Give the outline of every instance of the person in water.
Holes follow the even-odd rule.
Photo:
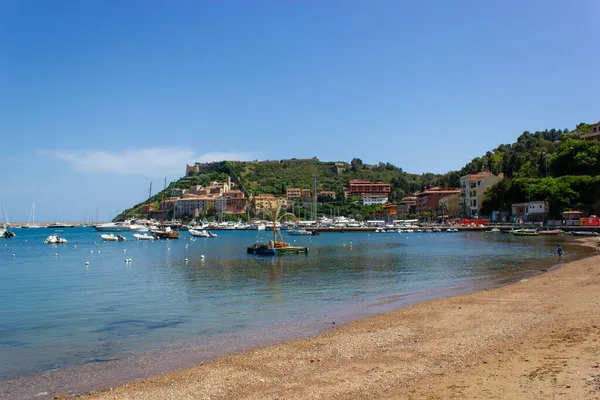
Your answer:
[[[562,260],[563,256],[563,250],[560,244],[558,244],[555,253],[556,254],[558,255],[558,259],[561,260]]]

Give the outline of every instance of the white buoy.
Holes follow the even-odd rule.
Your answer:
[[[205,258],[204,254],[203,256],[202,254],[200,257],[201,260],[204,260]]]
[[[190,261],[186,258],[185,261],[186,262]]]
[[[90,254],[93,254],[93,250],[90,250]]]
[[[126,249],[124,249],[121,251],[125,253],[126,251]]]
[[[55,253],[55,256],[58,256],[58,253]]]
[[[89,265],[89,262],[86,262],[85,264],[86,266]]]
[[[96,251],[99,253],[100,253],[100,250]]]
[[[75,243],[74,248],[77,248],[77,245]]]
[[[172,249],[168,248],[166,249],[169,251]]]
[[[12,257],[16,257],[16,253],[15,255],[13,252]]]

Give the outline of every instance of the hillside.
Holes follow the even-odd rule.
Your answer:
[[[350,162],[320,161],[316,159],[293,159],[245,162],[225,161],[208,165],[201,172],[191,171],[185,176],[169,184],[164,195],[167,199],[171,188],[189,188],[194,185],[206,186],[212,181],[223,181],[230,177],[247,195],[270,194],[281,196],[285,194],[286,188],[312,189],[316,173],[319,191],[330,190],[341,194],[343,186],[354,178],[392,184],[391,202],[399,201],[407,194],[417,192],[431,186],[458,187],[461,176],[486,170],[496,174],[503,173],[506,179],[488,191],[486,200],[482,205],[482,212],[489,214],[493,211],[509,211],[512,203],[532,200],[544,200],[550,202],[552,215],[557,216],[562,211],[576,207],[585,208],[591,213],[600,213],[600,148],[600,143],[580,139],[581,134],[588,132],[589,125],[581,123],[573,131],[557,129],[522,133],[514,143],[501,145],[470,161],[460,171],[451,171],[443,175],[427,173],[422,175],[406,173],[403,169],[389,163],[373,165],[365,164],[357,157]],[[365,218],[374,208],[346,204],[338,195],[338,200],[328,205],[327,211],[348,215],[360,214]],[[157,207],[164,192],[159,192],[151,198],[127,210],[117,218],[143,215],[140,208],[145,204],[153,204]]]

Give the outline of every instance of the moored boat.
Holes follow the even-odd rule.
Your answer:
[[[180,235],[178,231],[171,229],[172,228],[168,226],[163,229],[156,230],[152,232],[155,236],[161,239],[179,239]]]
[[[539,232],[538,230],[538,234],[542,236],[555,236],[560,234],[564,232],[561,230],[540,230]]]
[[[138,233],[136,233],[132,236],[137,240],[154,240],[156,239],[153,235],[145,234],[147,233],[142,234]]]
[[[44,244],[66,244],[67,242],[68,241],[64,238],[59,236],[58,233],[59,232],[54,232],[53,234],[48,236],[44,241]]]
[[[520,230],[515,230],[511,232],[513,235],[514,236],[539,236],[539,234],[536,230],[532,229],[518,229]]]
[[[103,234],[99,236],[105,241],[125,241],[126,239],[125,237],[119,234],[120,235],[115,235],[113,233],[109,234]]]
[[[569,233],[574,236],[598,236],[598,233],[593,231],[573,231]]]

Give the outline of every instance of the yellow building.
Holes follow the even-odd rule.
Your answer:
[[[459,194],[453,194],[448,196],[444,197],[439,200],[439,206],[440,212],[444,217],[449,218],[453,218],[458,217],[460,212],[459,204],[460,198]]]
[[[484,198],[484,193],[486,189],[500,182],[504,176],[503,174],[495,175],[488,171],[484,171],[479,173],[467,175],[460,178],[460,206],[462,214],[467,217],[479,218],[479,209]]]
[[[254,196],[252,200],[254,204],[255,211],[266,211],[277,208],[279,204],[279,199],[274,196],[275,195],[269,194],[261,194],[263,195]]]

